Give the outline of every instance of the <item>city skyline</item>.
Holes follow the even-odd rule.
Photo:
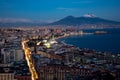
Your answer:
[[[26,22],[52,22],[61,19],[66,16],[71,15],[78,17],[82,16],[87,13],[94,14],[99,17],[106,19],[114,20],[115,21],[119,21],[120,23],[120,10],[119,12],[120,6],[120,1],[118,0],[85,0],[19,0],[21,1],[15,0],[0,0],[0,22],[19,22],[17,21]]]

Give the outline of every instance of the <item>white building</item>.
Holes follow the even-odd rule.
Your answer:
[[[1,49],[1,55],[2,53],[4,58],[3,59],[3,63],[5,64],[10,63],[15,61],[19,61],[24,59],[24,54],[22,49],[12,49],[8,48],[5,48]]]
[[[24,59],[24,53],[22,49],[16,49],[15,52],[15,61],[19,61]]]

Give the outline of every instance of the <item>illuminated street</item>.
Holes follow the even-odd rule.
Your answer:
[[[30,57],[31,53],[30,47],[29,49],[26,43],[28,41],[23,41],[22,44],[25,55],[26,60],[30,71],[32,80],[38,80],[38,75],[32,62],[31,55]]]

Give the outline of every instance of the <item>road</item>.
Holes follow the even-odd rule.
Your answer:
[[[25,55],[26,60],[31,74],[31,79],[34,80],[38,80],[38,75],[35,68],[34,64],[32,63],[31,52],[31,51],[27,44],[28,41],[22,41],[22,45]]]
[[[31,74],[31,79],[34,80],[38,80],[39,78],[36,70],[34,65],[32,61],[31,52],[32,52],[30,48],[28,47],[27,42],[30,40],[23,40],[22,42],[22,46],[24,51],[26,60]],[[58,55],[54,54],[49,54],[45,52],[39,51],[37,51],[37,54],[41,55],[45,57],[53,59],[62,60],[62,57]]]

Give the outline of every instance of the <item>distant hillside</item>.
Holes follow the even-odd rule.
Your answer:
[[[4,23],[0,22],[0,27],[28,27],[41,26],[43,24],[39,23],[32,23],[28,22],[30,23],[26,22],[22,22],[10,23]]]
[[[85,15],[81,17],[68,16],[62,19],[52,23],[38,22],[19,22],[21,21],[15,22],[3,22],[5,21],[1,22],[0,23],[0,27],[28,27],[43,26],[56,26],[54,27],[59,26],[59,27],[62,26],[60,27],[65,26],[75,26],[83,28],[92,28],[93,27],[98,28],[102,28],[106,27],[104,28],[109,27],[119,27],[120,29],[120,22],[109,20],[103,19],[95,16],[95,15],[94,15],[89,14]]]
[[[108,20],[97,17],[90,15],[87,15],[80,17],[68,16],[58,21],[52,23],[49,25],[63,25],[76,26],[89,25],[94,25],[99,26],[97,25],[108,26],[120,26],[120,22]]]

